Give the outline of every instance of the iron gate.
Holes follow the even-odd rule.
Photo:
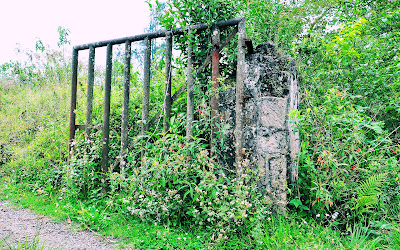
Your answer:
[[[172,96],[171,89],[171,74],[172,40],[174,35],[181,35],[187,32],[198,33],[211,28],[212,32],[212,42],[213,48],[212,52],[195,72],[197,74],[203,71],[208,64],[212,63],[212,78],[214,94],[211,99],[211,116],[214,122],[218,111],[218,98],[216,94],[218,88],[219,66],[219,56],[220,52],[238,32],[237,72],[236,79],[236,105],[235,109],[236,115],[235,142],[236,161],[237,165],[242,158],[243,136],[243,90],[245,58],[245,46],[252,50],[251,40],[246,39],[245,18],[237,18],[210,24],[197,24],[184,29],[165,30],[128,37],[74,46],[72,54],[72,78],[69,135],[69,151],[71,155],[71,145],[75,137],[75,132],[77,128],[85,130],[86,135],[90,136],[92,125],[94,70],[95,48],[107,46],[106,59],[105,90],[103,122],[102,155],[101,171],[105,174],[108,170],[109,136],[112,65],[112,53],[113,45],[125,44],[125,54],[122,121],[121,128],[121,156],[127,149],[129,110],[130,67],[131,55],[131,43],[144,40],[145,44],[144,63],[143,96],[142,124],[141,133],[145,134],[153,123],[164,113],[163,132],[169,131],[169,120],[171,116],[171,105],[187,88],[187,111],[186,134],[188,141],[192,136],[192,125],[194,110],[194,100],[193,94],[194,88],[193,65],[192,47],[188,45],[187,84],[179,89]],[[165,73],[165,95],[163,109],[149,121],[149,106],[151,51],[151,40],[166,36]],[[76,125],[77,88],[78,68],[78,51],[89,49],[86,125]],[[234,30],[228,35],[224,41],[220,42],[220,30],[234,25]],[[213,128],[212,139],[215,132],[215,125]]]

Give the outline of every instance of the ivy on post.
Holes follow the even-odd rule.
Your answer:
[[[72,154],[71,150],[72,148],[72,143],[74,139],[75,135],[76,125],[76,114],[77,92],[77,88],[78,66],[78,51],[77,49],[73,49],[72,58],[72,72],[71,93],[70,114],[69,139],[68,148],[69,155],[69,159],[71,158]]]
[[[130,73],[131,51],[131,43],[128,39],[125,43],[125,56],[124,73],[124,77],[123,100],[122,120],[121,129],[121,150],[120,154],[121,166],[121,175],[123,172],[124,168],[123,157],[126,152],[127,146],[128,134],[129,112],[129,107],[130,77]]]
[[[237,64],[236,89],[236,108],[235,106],[236,119],[235,136],[236,142],[235,153],[236,157],[235,161],[237,166],[239,167],[243,157],[243,116],[244,94],[244,81],[245,59],[245,47],[244,40],[246,37],[246,20],[244,17],[238,24],[238,41]]]
[[[149,106],[150,84],[150,78],[151,56],[151,41],[147,36],[144,40],[145,44],[144,61],[144,70],[143,91],[143,96],[142,103],[143,101],[142,118],[142,127],[141,134],[143,137],[148,130],[149,128]],[[144,149],[143,148],[141,152],[142,158],[144,155]],[[143,146],[144,148],[144,143]]]
[[[219,100],[218,102],[219,74],[219,63],[220,31],[218,25],[214,25],[212,31],[212,44],[213,48],[212,53],[212,81],[213,85],[212,89],[211,106],[212,132],[211,133],[211,152],[215,151],[214,147],[215,147],[214,143],[215,137],[217,130],[216,125],[218,113],[218,108]]]
[[[89,48],[88,73],[88,77],[87,96],[87,107],[85,133],[87,138],[90,139],[91,128],[92,124],[92,117],[93,99],[93,95],[94,77],[94,73],[95,53],[95,49],[93,46]]]
[[[107,44],[106,63],[106,70],[105,89],[104,106],[103,125],[102,154],[101,173],[108,173],[108,164],[109,142],[109,136],[110,114],[110,108],[111,90],[111,86],[112,64],[112,44]],[[102,175],[101,183],[105,184],[105,175]],[[102,190],[104,193],[106,190],[105,185]]]
[[[171,92],[171,83],[172,69],[171,65],[172,53],[172,32],[167,32],[166,35],[166,41],[165,62],[165,89],[164,110],[164,119],[163,130],[164,134],[168,132],[170,127],[170,123],[169,125],[171,114],[172,97]]]

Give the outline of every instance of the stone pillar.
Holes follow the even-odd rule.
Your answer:
[[[287,182],[296,182],[297,178],[296,158],[299,147],[298,133],[295,133],[294,123],[289,120],[289,112],[298,107],[298,90],[297,75],[294,60],[277,52],[275,46],[271,43],[264,43],[256,47],[254,55],[246,55],[244,90],[244,118],[243,125],[245,157],[252,164],[248,165],[258,172],[259,179],[258,184],[260,191],[264,193],[267,199],[275,209],[284,212],[286,207]],[[233,96],[235,90],[229,90],[220,94],[220,111],[225,124],[226,146],[220,159],[221,164],[231,168],[234,161],[231,148],[235,146],[233,133],[235,125],[235,117]]]

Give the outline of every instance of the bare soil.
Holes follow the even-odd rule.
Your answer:
[[[11,249],[27,245],[29,250],[34,245],[38,246],[34,249],[97,249],[102,250],[111,249],[115,249],[116,245],[109,239],[102,239],[101,236],[97,235],[93,232],[74,230],[70,225],[66,224],[54,223],[47,216],[38,215],[27,209],[16,208],[6,201],[0,201],[0,249]]]

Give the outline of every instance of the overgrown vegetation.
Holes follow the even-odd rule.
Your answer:
[[[287,54],[296,57],[301,81],[301,109],[291,114],[296,120],[301,139],[301,151],[298,158],[299,175],[298,184],[288,187],[290,198],[288,214],[280,215],[270,210],[257,190],[253,170],[238,172],[220,167],[217,158],[209,155],[210,108],[209,103],[210,86],[207,74],[197,76],[199,82],[196,92],[196,111],[193,143],[185,140],[186,100],[183,96],[174,103],[170,134],[162,134],[161,121],[146,136],[138,136],[141,124],[141,78],[136,69],[132,67],[130,110],[129,153],[121,158],[119,154],[122,95],[123,57],[116,53],[113,70],[110,146],[110,171],[107,175],[109,191],[102,194],[101,171],[101,130],[93,130],[89,139],[79,130],[73,149],[75,158],[67,165],[67,145],[70,63],[65,53],[48,48],[38,41],[35,52],[27,52],[29,60],[22,62],[12,61],[0,66],[0,175],[2,179],[2,197],[47,207],[46,213],[72,219],[85,228],[91,228],[130,239],[128,245],[138,248],[276,248],[291,249],[326,248],[353,249],[400,248],[400,225],[400,164],[399,130],[400,110],[400,4],[398,0],[370,1],[325,0],[321,1],[306,0],[287,4],[270,0],[236,1],[169,0],[165,12],[157,17],[163,27],[170,28],[174,25],[182,27],[198,22],[213,22],[240,16],[247,16],[247,35],[256,43],[272,41]],[[163,100],[163,54],[155,54],[153,64],[150,102],[152,115],[161,109]],[[221,85],[229,88],[233,83],[228,79],[235,74],[235,45],[222,51]],[[103,83],[96,80],[93,113],[94,124],[102,123]],[[185,52],[174,60],[173,87],[177,90],[184,82]],[[199,65],[208,48],[209,35],[191,36]],[[80,63],[78,100],[86,100],[86,63]],[[77,121],[83,125],[85,118],[85,101],[78,102]],[[60,28],[60,50],[68,47],[68,30]],[[175,38],[177,46],[185,51],[187,36]],[[103,69],[97,68],[96,79],[102,79]],[[165,6],[156,2],[150,5],[154,9]],[[115,225],[118,221],[125,230],[119,230]],[[141,158],[142,144],[146,154]]]

